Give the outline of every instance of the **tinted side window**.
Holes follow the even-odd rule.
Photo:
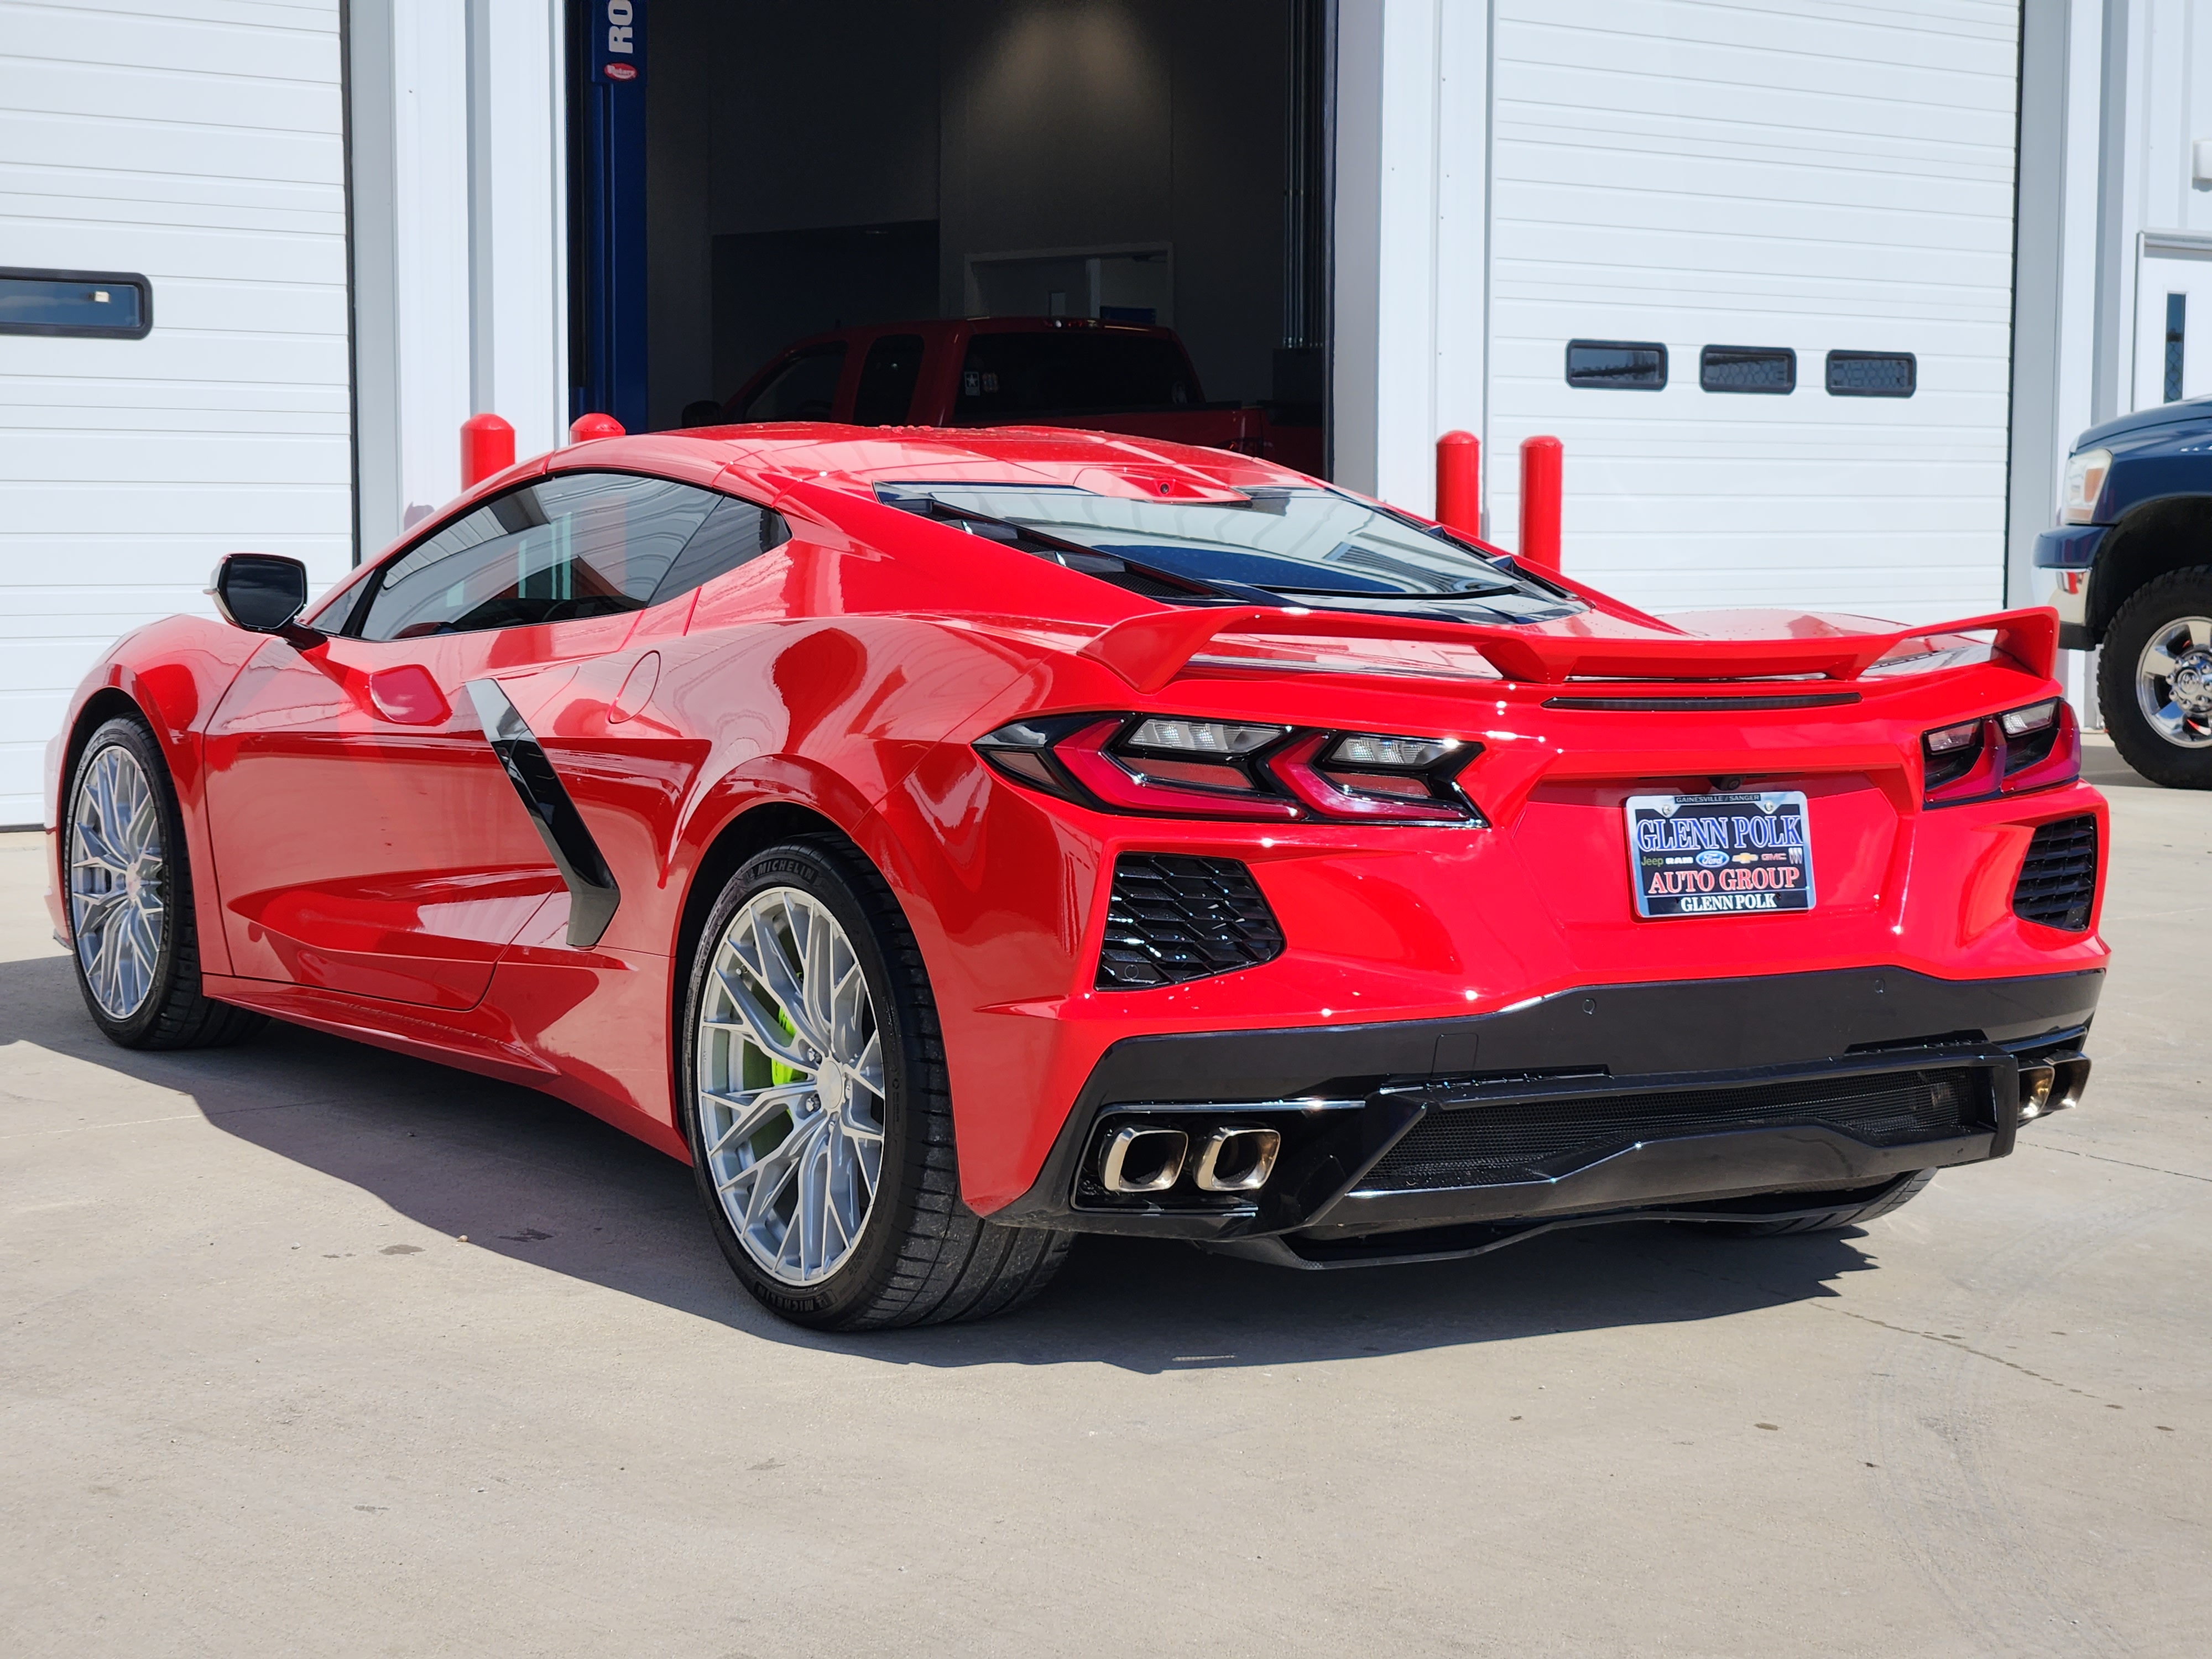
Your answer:
[[[881,337],[872,343],[862,365],[855,399],[853,422],[860,425],[896,424],[907,421],[921,368],[925,344],[921,336],[909,334]]]
[[[789,529],[779,514],[738,499],[723,496],[668,568],[653,594],[651,603],[659,604],[697,587],[789,539]]]
[[[382,570],[358,630],[363,638],[382,641],[569,620],[643,608],[720,497],[667,480],[609,473],[578,473],[544,479],[501,495],[395,558]]]
[[[746,404],[740,417],[743,421],[825,421],[833,418],[836,392],[848,347],[842,342],[811,349],[789,362]]]
[[[1107,331],[979,333],[972,338],[963,362],[957,408],[962,420],[1000,420],[1041,412],[1175,408],[1200,402],[1179,345],[1164,337]]]

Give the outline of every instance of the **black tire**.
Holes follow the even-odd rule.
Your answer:
[[[951,1102],[941,1032],[921,956],[895,897],[869,861],[848,842],[827,836],[795,840],[757,854],[729,880],[709,914],[695,953],[682,1015],[681,1116],[710,1227],[745,1290],[769,1310],[799,1324],[825,1330],[875,1329],[981,1319],[1009,1311],[1038,1295],[1060,1267],[1073,1238],[1068,1233],[996,1224],[977,1216],[960,1199]],[[750,898],[776,886],[795,889],[827,907],[851,942],[876,1012],[885,1085],[883,1166],[871,1207],[846,1260],[814,1285],[797,1288],[767,1272],[746,1247],[726,1210],[709,1170],[701,1106],[699,1032],[702,1000],[717,950],[732,920]]]
[[[2181,617],[2212,617],[2212,565],[2171,571],[2143,585],[2122,605],[2104,636],[2099,671],[2100,702],[2107,731],[2122,758],[2145,779],[2170,788],[2212,789],[2212,744],[2186,748],[2167,738],[2147,717],[2137,695],[2137,666],[2146,646]]]
[[[1856,1227],[1895,1211],[1925,1190],[1935,1178],[1935,1170],[1917,1171],[1878,1190],[1874,1196],[1845,1206],[1773,1221],[1700,1224],[1720,1234],[1737,1237],[1765,1237],[1832,1232]]]
[[[70,956],[82,996],[94,1023],[108,1039],[128,1048],[165,1050],[229,1046],[266,1024],[265,1016],[210,1000],[203,993],[188,845],[173,786],[153,732],[140,719],[122,716],[107,721],[93,733],[79,757],[62,804],[62,890],[67,902],[80,844],[77,818],[80,797],[99,757],[110,748],[125,750],[148,783],[160,826],[161,859],[155,883],[162,917],[147,989],[137,1005],[118,1014],[103,1006],[88,975],[83,950],[73,944]],[[72,905],[71,927],[74,936],[78,919]]]

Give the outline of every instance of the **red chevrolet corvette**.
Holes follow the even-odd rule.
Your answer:
[[[1305,1268],[1473,1253],[1559,1225],[1656,1218],[1765,1233],[1848,1224],[1901,1204],[1943,1167],[2005,1156],[2021,1123],[2075,1101],[2107,951],[2096,933],[2106,807],[2078,778],[2078,734],[2053,679],[2053,613],[2025,610],[1928,628],[1765,612],[1656,619],[1423,521],[1254,459],[1103,434],[802,426],[715,428],[580,444],[491,477],[307,608],[298,563],[240,553],[217,569],[218,621],[179,617],[130,635],[87,678],[48,753],[55,914],[98,1026],[137,1048],[225,1043],[270,1015],[550,1091],[694,1165],[714,1234],[748,1290],[793,1320],[853,1328],[990,1315],[1037,1291],[1080,1231],[1162,1236]]]

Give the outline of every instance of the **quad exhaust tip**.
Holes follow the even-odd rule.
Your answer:
[[[1102,1152],[1100,1182],[1109,1192],[1127,1195],[1159,1193],[1175,1187],[1181,1176],[1188,1155],[1189,1137],[1184,1130],[1148,1126],[1131,1126],[1117,1128],[1108,1137]]]
[[[1205,1134],[1192,1166],[1190,1133],[1182,1129],[1153,1125],[1129,1125],[1112,1130],[1101,1147],[1099,1180],[1107,1191],[1123,1196],[1159,1194],[1176,1187],[1189,1165],[1194,1183],[1201,1192],[1242,1194],[1260,1190],[1272,1175],[1281,1147],[1278,1131],[1257,1126],[1221,1126]]]
[[[1242,1193],[1259,1190],[1272,1174],[1280,1147],[1280,1135],[1275,1129],[1255,1127],[1224,1127],[1212,1132],[1203,1144],[1193,1180],[1200,1189],[1217,1193]]]
[[[2083,1095],[2091,1065],[2085,1056],[2075,1055],[2021,1066],[2019,1078],[2019,1121],[2027,1122],[2077,1104]]]

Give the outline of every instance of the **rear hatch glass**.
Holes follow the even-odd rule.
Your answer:
[[[1261,489],[1228,501],[1151,501],[1055,486],[912,483],[878,484],[878,499],[1162,599],[1287,605],[1492,624],[1551,620],[1584,610],[1582,602],[1522,570],[1419,523],[1329,489]]]

